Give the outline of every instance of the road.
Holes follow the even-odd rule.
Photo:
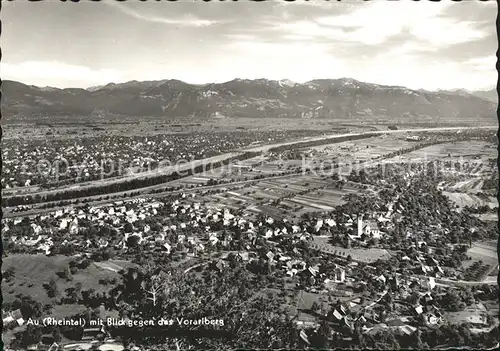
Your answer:
[[[190,271],[199,267],[207,265],[210,262],[202,262],[204,263],[200,263],[192,266],[184,270],[183,273],[184,274],[188,273]]]
[[[143,179],[160,175],[170,174],[174,172],[182,172],[194,168],[199,165],[204,165],[227,160],[236,156],[242,155],[246,152],[259,152],[264,153],[273,148],[307,142],[331,139],[333,140],[350,136],[360,136],[374,134],[392,134],[412,132],[428,132],[469,130],[473,128],[461,127],[442,127],[438,128],[407,129],[397,130],[373,131],[356,133],[333,134],[314,137],[308,137],[297,140],[253,147],[246,147],[236,151],[222,154],[205,159],[195,160],[177,165],[172,165],[145,172],[130,174],[112,178],[94,181],[84,182],[75,185],[71,185],[58,188],[40,191],[31,193],[32,196],[40,195],[41,196],[58,193],[70,190],[82,190],[130,181],[136,179]],[[484,127],[477,127],[472,129],[498,129],[498,126],[486,126]]]
[[[385,289],[379,299],[375,301],[363,308],[363,310],[366,310],[371,308],[377,304],[385,297],[388,292],[388,289],[386,289],[386,291]]]
[[[437,285],[457,285],[455,284],[462,285],[485,285],[483,284],[490,285],[496,285],[498,284],[496,275],[495,277],[491,276],[487,276],[484,280],[480,281],[470,281],[458,280],[454,280],[443,278],[439,278],[440,283],[437,283]]]

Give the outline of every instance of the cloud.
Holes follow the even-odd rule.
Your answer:
[[[488,59],[480,60],[471,60],[473,64],[465,64],[461,62],[455,62],[451,61],[443,62],[438,60],[432,61],[423,61],[417,56],[406,54],[401,54],[397,48],[382,55],[380,55],[370,60],[364,64],[358,64],[356,70],[351,66],[351,72],[354,77],[360,80],[375,82],[381,84],[405,86],[409,88],[416,89],[424,88],[429,90],[466,88],[470,90],[480,90],[494,86],[496,83],[496,74],[494,74],[494,65],[490,66],[493,69],[479,69],[481,63],[484,64]],[[474,62],[477,66],[473,66]]]
[[[98,4],[76,3],[80,11],[75,17],[68,16],[69,10],[62,7],[56,11],[40,4],[37,13],[21,3],[10,7],[5,23],[10,28],[2,39],[5,55],[2,64],[2,77],[39,85],[83,87],[132,80],[175,78],[195,83],[226,81],[236,78],[288,78],[298,82],[321,78],[352,77],[362,81],[429,89],[466,88],[470,90],[488,89],[496,80],[494,56],[497,48],[494,2],[485,3],[476,1],[430,3],[426,2],[348,1],[298,0],[292,3],[282,1],[252,2],[242,1],[229,4],[179,1],[175,4],[162,2],[148,2],[137,4],[106,1]],[[30,57],[36,57],[37,62],[28,62]],[[51,26],[42,25],[41,21],[50,22]]]
[[[489,55],[491,56],[479,57],[473,58],[465,61],[464,64],[469,66],[474,69],[481,71],[488,71],[493,72],[496,68],[497,59],[496,55]]]
[[[239,34],[236,33],[232,34],[226,34],[225,37],[231,39],[231,40],[246,41],[250,41],[257,40],[257,38],[255,35],[249,34]]]
[[[138,19],[150,22],[167,24],[172,25],[180,26],[199,27],[205,27],[220,23],[217,21],[205,19],[202,19],[192,15],[184,16],[177,18],[171,18],[155,15],[142,13],[122,4],[115,1],[111,1],[109,2],[102,2],[108,5],[118,9],[123,13]]]
[[[20,81],[27,84],[58,87],[74,87],[85,88],[92,85],[106,84],[110,82],[116,82],[123,81],[121,73],[115,70],[109,69],[105,69],[93,70],[84,66],[75,65],[54,61],[28,61],[14,64],[1,61],[0,66],[3,79],[8,79]]]
[[[284,43],[260,41],[236,41],[225,46],[223,53],[226,58],[238,57],[238,60],[229,60],[234,62],[227,67],[228,71],[245,73],[245,77],[239,77],[252,79],[265,77],[271,79],[282,79],[286,78],[301,83],[315,78],[334,77],[342,76],[346,69],[344,62],[333,57],[328,51],[328,47],[314,42],[294,42]]]
[[[414,37],[438,48],[485,37],[488,33],[474,28],[474,22],[461,21],[446,17],[446,11],[454,4],[450,2],[433,3],[427,2],[406,2],[402,1],[393,3],[379,2],[360,7],[348,14],[343,14],[336,16],[325,16],[315,19],[319,24],[333,28],[348,28],[353,29],[344,39],[371,45],[381,45],[389,38],[402,32],[406,32]]]
[[[283,32],[287,36],[294,36],[317,37],[327,38],[333,40],[341,40],[345,38],[345,33],[340,29],[323,27],[311,21],[302,20],[304,21],[288,22],[290,23],[281,23],[274,25],[273,30]]]

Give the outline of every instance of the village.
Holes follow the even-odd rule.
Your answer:
[[[316,157],[304,174],[292,174],[286,179],[262,179],[248,184],[230,183],[214,190],[187,189],[171,195],[142,196],[99,204],[69,207],[28,217],[4,218],[3,235],[6,255],[3,266],[5,279],[4,300],[4,325],[8,326],[11,344],[30,349],[123,349],[123,335],[114,330],[93,331],[99,335],[91,337],[93,328],[40,330],[26,325],[27,318],[69,318],[77,314],[96,313],[118,317],[134,316],[135,311],[116,303],[116,290],[128,272],[138,270],[147,277],[144,267],[151,266],[180,272],[179,281],[215,275],[222,278],[242,269],[254,283],[244,288],[250,300],[264,291],[280,302],[284,317],[293,321],[300,347],[334,342],[347,347],[354,340],[361,345],[372,345],[382,335],[393,345],[408,346],[417,340],[423,348],[452,346],[445,335],[453,335],[467,345],[473,342],[484,347],[494,346],[494,333],[498,331],[496,224],[477,215],[496,211],[497,205],[484,180],[497,176],[491,171],[485,141],[477,141],[477,154],[483,154],[482,167],[473,166],[476,154],[471,153],[460,172],[449,166],[435,170],[435,164],[419,156],[425,148],[432,150],[433,145],[423,144],[423,149],[409,145],[414,140],[382,138],[378,141],[345,142],[320,147],[322,151],[303,149],[300,153]],[[324,175],[316,168],[322,161],[343,148],[352,154],[354,146],[361,153],[370,150],[363,168]],[[264,163],[226,170],[223,177],[245,177],[278,160],[286,170],[286,161],[298,168],[297,158],[285,149],[284,154],[269,155]],[[368,142],[392,144],[392,148],[376,151],[362,146]],[[453,194],[468,194],[468,205],[454,201]],[[39,300],[40,309],[36,311],[26,307],[27,299]],[[214,172],[201,176],[215,183]],[[411,157],[418,161],[401,171]],[[200,176],[192,176],[175,182],[188,182]],[[127,345],[141,347],[140,338]],[[444,150],[443,162],[453,164]],[[408,147],[407,153],[394,152]]]
[[[158,134],[146,136],[106,135],[77,135],[72,137],[54,138],[49,137],[28,139],[17,137],[4,140],[2,150],[4,161],[2,187],[7,195],[20,191],[74,185],[82,182],[122,176],[128,173],[136,173],[156,169],[161,162],[167,161],[174,163],[180,160],[188,161],[205,158],[233,150],[257,142],[275,142],[286,139],[317,135],[322,134],[318,131],[302,130],[304,131],[271,131],[263,132],[245,131],[210,133],[187,133]]]

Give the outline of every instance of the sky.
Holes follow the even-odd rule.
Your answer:
[[[496,1],[433,2],[347,1],[342,2],[317,0],[289,2],[282,1],[250,2],[194,2],[189,0],[148,2],[114,1],[67,3],[51,0],[35,3],[2,1],[2,24],[0,73],[2,78],[40,86],[87,88],[93,86],[137,80],[177,79],[194,84],[229,81],[233,79],[288,79],[301,84],[309,80],[347,77],[378,84],[405,86],[412,89],[453,89],[486,90],[496,87],[497,75],[495,68],[498,43],[495,26],[497,11]]]

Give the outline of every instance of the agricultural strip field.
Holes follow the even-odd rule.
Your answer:
[[[490,144],[482,141],[471,140],[469,141],[462,141],[454,143],[448,143],[430,146],[409,153],[399,157],[398,158],[402,160],[421,161],[427,161],[445,158],[455,158],[460,157],[472,159],[476,157],[489,158],[496,158],[498,154],[496,148]]]
[[[478,206],[486,205],[493,209],[493,208],[498,207],[498,202],[496,198],[492,196],[490,196],[485,199],[477,195],[471,194],[454,192],[450,192],[444,191],[443,194],[447,196],[451,200],[455,203],[461,208],[468,206],[473,206],[480,205]]]
[[[467,262],[470,262],[482,260],[485,264],[498,265],[497,251],[496,242],[492,241],[490,242],[477,242],[473,244],[471,248],[467,251],[467,255],[473,259]]]
[[[341,189],[337,189],[330,180],[308,175],[303,176],[297,175],[286,179],[270,179],[257,181],[257,184],[237,190],[228,190],[221,194],[203,196],[200,200],[210,202],[218,207],[228,206],[230,208],[245,203],[246,209],[255,212],[282,217],[284,211],[288,212],[296,217],[309,212],[314,212],[331,211],[337,206],[342,205],[345,201],[341,198],[347,194],[360,193],[362,184],[348,183]],[[279,199],[279,203],[276,204],[270,203]]]

